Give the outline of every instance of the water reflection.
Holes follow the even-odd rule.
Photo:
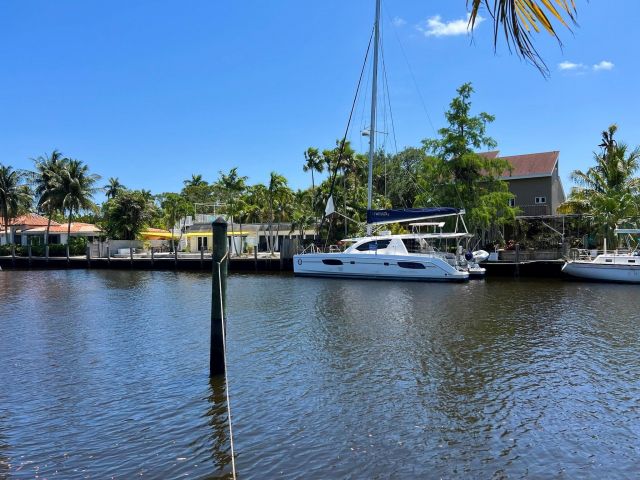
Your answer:
[[[207,424],[211,427],[210,440],[210,452],[211,458],[217,470],[216,477],[210,478],[231,478],[231,457],[227,403],[226,398],[226,387],[224,377],[217,376],[209,380],[209,395],[207,399],[209,403],[209,407],[205,414],[207,418]]]
[[[7,478],[10,470],[10,460],[9,455],[10,447],[8,443],[7,432],[9,431],[8,426],[9,422],[6,413],[0,411],[0,478]]]

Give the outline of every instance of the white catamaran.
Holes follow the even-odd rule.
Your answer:
[[[326,253],[310,252],[294,255],[293,260],[294,274],[301,276],[310,276],[342,278],[384,279],[430,281],[438,280],[447,281],[464,281],[469,279],[471,272],[481,275],[485,272],[474,262],[479,258],[471,253],[467,263],[460,260],[465,255],[436,251],[429,242],[431,234],[414,233],[410,234],[392,235],[387,231],[373,236],[373,226],[393,223],[423,220],[458,215],[465,213],[457,208],[441,207],[405,209],[372,210],[372,182],[376,129],[376,110],[380,12],[380,0],[376,0],[374,35],[371,116],[369,135],[368,187],[367,218],[367,236],[355,239],[347,239],[342,242],[352,243],[346,250]]]

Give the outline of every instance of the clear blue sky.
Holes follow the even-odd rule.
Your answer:
[[[284,174],[294,189],[310,185],[310,177],[302,172],[303,152],[308,146],[331,147],[344,130],[373,19],[373,0],[305,2],[300,0],[196,1],[13,1],[0,2],[0,128],[1,162],[19,168],[32,168],[31,158],[56,148],[69,156],[83,160],[106,181],[112,175],[130,188],[144,188],[156,193],[181,190],[183,180],[198,172],[210,181],[234,166],[253,183],[266,181],[271,170]],[[489,130],[504,155],[560,150],[561,174],[568,192],[570,170],[588,168],[601,131],[614,121],[620,125],[619,138],[634,146],[640,143],[640,102],[637,83],[640,76],[636,32],[640,3],[636,0],[608,2],[578,0],[580,26],[572,33],[562,30],[563,49],[544,34],[535,40],[552,73],[546,80],[533,67],[509,53],[503,42],[494,55],[490,21],[481,22],[472,35],[435,35],[456,32],[454,21],[466,17],[466,0],[395,0],[383,3],[385,56],[398,147],[415,146],[443,125],[443,114],[460,83],[471,81],[476,89],[473,108],[497,115]],[[359,108],[355,120],[354,147],[367,149],[356,130],[366,121]]]

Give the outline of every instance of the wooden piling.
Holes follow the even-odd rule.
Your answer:
[[[254,248],[254,264],[255,270],[257,273],[258,269],[258,247],[257,244]]]
[[[154,265],[154,249],[155,248],[151,247],[151,264],[153,268]]]
[[[32,246],[30,243],[28,246],[28,263],[30,267],[32,264]]]
[[[67,241],[66,248],[66,256],[67,264],[71,263],[70,262],[70,247],[68,242]]]
[[[213,239],[212,266],[212,298],[211,321],[210,370],[210,376],[221,375],[225,373],[224,341],[223,321],[226,292],[226,281],[228,260],[227,253],[227,224],[223,217],[219,217],[212,223]]]

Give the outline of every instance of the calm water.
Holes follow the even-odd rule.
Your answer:
[[[490,280],[457,285],[299,279],[289,276],[246,276],[231,276],[228,283],[228,360],[238,472],[241,478],[638,478],[640,471],[640,289],[633,286],[521,280]],[[209,275],[156,272],[76,271],[13,272],[0,272],[0,478],[126,478],[225,477],[231,472],[224,387],[207,379],[210,297]]]

